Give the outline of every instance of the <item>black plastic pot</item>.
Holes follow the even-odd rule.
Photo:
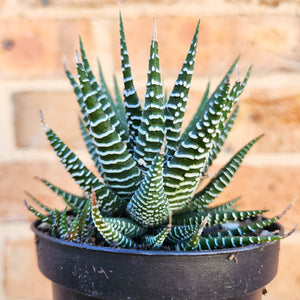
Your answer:
[[[31,225],[36,237],[37,254],[39,267],[42,273],[53,282],[53,295],[55,300],[91,300],[95,299],[118,300],[143,300],[178,299],[193,300],[226,299],[235,300],[239,299],[256,300],[261,299],[263,287],[275,277],[277,271],[280,241],[270,243],[216,251],[188,252],[156,251],[147,251],[101,247],[77,244],[54,238],[37,230],[38,220]]]

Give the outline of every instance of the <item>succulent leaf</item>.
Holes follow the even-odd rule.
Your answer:
[[[192,236],[191,238],[186,241],[185,241],[180,244],[180,248],[181,248],[185,251],[192,251],[197,249],[199,243],[200,237],[207,222],[209,218],[209,213],[204,219],[197,230]]]
[[[252,244],[255,244],[271,242],[284,238],[284,235],[271,235],[267,236],[234,236],[218,237],[204,238],[204,237],[199,239],[198,248],[197,246],[196,250],[213,250],[223,248],[233,248],[240,247]]]
[[[230,211],[213,212],[209,212],[209,218],[207,221],[207,226],[212,226],[232,221],[244,220],[248,218],[255,217],[264,213],[267,210],[256,210],[238,211],[234,211],[228,210]],[[198,225],[202,223],[208,212],[192,212],[176,215],[173,218],[173,223],[177,225]]]
[[[114,103],[113,98],[110,92],[105,79],[104,76],[101,65],[99,60],[97,60],[98,69],[99,73],[100,82],[101,92],[106,95],[107,98],[111,106],[114,107]]]
[[[231,210],[229,209],[236,210],[232,207],[240,198],[241,197],[236,197],[238,198],[235,198],[222,204],[215,206],[207,208],[202,208],[206,211],[216,211],[214,212],[220,211]]]
[[[96,152],[96,147],[95,147],[91,138],[89,135],[89,131],[87,130],[85,125],[82,119],[79,116],[79,126],[81,134],[85,143],[87,149],[95,165],[101,176],[103,175],[102,173],[101,164],[99,160],[99,157]]]
[[[101,214],[99,210],[96,195],[94,191],[92,189],[92,203],[91,210],[94,223],[99,232],[107,242],[111,245],[118,246],[124,248],[129,248],[134,247],[136,246],[135,242],[114,228],[110,223],[106,222],[104,218]]]
[[[124,131],[125,131],[123,140],[127,143],[129,142],[129,134],[127,125],[126,114],[124,107],[124,104],[120,92],[117,81],[116,76],[113,77],[114,82],[115,100],[115,110],[118,117],[121,125]]]
[[[86,76],[85,70],[80,62],[77,62],[77,68],[80,81],[82,85],[82,90],[84,94],[84,101],[87,108],[88,116],[90,120],[90,131],[89,133],[92,137],[93,143],[99,156],[99,160],[101,165],[101,173],[106,184],[120,196],[126,199],[130,197],[135,191],[140,181],[140,171],[132,157],[123,143],[120,137],[110,122],[109,118],[103,110],[101,103],[97,101],[96,95],[96,91],[93,90]]]
[[[56,186],[45,179],[41,178],[40,180],[49,188],[64,200],[65,202],[74,212],[79,213],[82,209],[87,200],[87,198],[83,196],[80,196],[82,197],[70,193]]]
[[[156,26],[154,26],[154,33],[150,48],[149,66],[148,73],[147,90],[145,96],[145,100],[139,133],[136,141],[136,145],[134,149],[134,157],[137,162],[143,161],[140,167],[147,170],[151,164],[155,156],[160,152],[164,139],[165,132],[164,123],[164,98],[159,65],[158,46],[156,34]]]
[[[82,61],[86,75],[89,81],[91,92],[95,90],[97,101],[101,103],[101,107],[109,119],[112,125],[115,129],[122,140],[125,134],[125,130],[123,129],[119,120],[116,116],[113,103],[110,94],[109,96],[106,89],[103,91],[97,81],[92,71],[85,52],[82,42],[80,37],[79,43],[80,41],[80,49]],[[81,71],[78,75],[81,80],[81,84],[83,85],[83,88],[87,88],[87,84],[82,83],[82,80],[86,79],[86,78],[82,79],[82,74]]]
[[[188,125],[185,130],[182,134],[180,140],[181,142],[185,140],[187,137],[190,131],[192,131],[196,125],[199,120],[201,120],[206,110],[210,99],[209,97],[210,83],[208,83],[205,91],[199,106],[198,107],[198,108],[192,119]]]
[[[226,123],[218,139],[215,144],[213,149],[209,157],[208,162],[206,168],[207,170],[212,163],[214,161],[218,154],[221,150],[226,140],[229,133],[230,132],[235,121],[238,113],[239,107],[237,104],[232,114],[226,122]]]
[[[140,101],[137,95],[136,89],[135,89],[131,70],[131,66],[129,62],[129,58],[125,36],[122,18],[120,13],[119,19],[120,25],[120,45],[121,65],[123,77],[124,89],[123,95],[124,97],[124,106],[126,111],[126,115],[128,126],[129,136],[130,140],[128,144],[128,149],[131,150],[134,148],[138,134],[142,116],[142,111]]]
[[[64,239],[68,232],[67,214],[67,207],[60,213],[59,222],[59,227],[57,229],[59,237]]]
[[[219,125],[223,116],[222,111],[231,105],[227,100],[227,96],[229,88],[229,82],[227,82],[224,88],[215,98],[210,101],[209,106],[205,113],[203,118],[198,122],[193,130],[189,132],[188,137],[183,141],[174,155],[168,162],[164,170],[165,187],[165,191],[169,201],[170,208],[175,211],[182,209],[187,205],[199,182],[206,167],[209,155],[213,148],[215,142],[215,138],[218,134],[219,129]]]
[[[83,94],[80,88],[80,87],[70,72],[65,65],[65,72],[73,88],[73,90],[77,97],[77,101],[79,105],[83,118],[85,127],[88,129],[89,127],[89,120],[87,114],[86,108],[84,104]]]
[[[192,198],[191,203],[192,207],[202,208],[206,207],[228,186],[236,172],[240,166],[245,156],[253,145],[258,141],[261,136],[251,140],[251,141],[234,155],[230,160],[211,180],[205,187]]]
[[[144,244],[152,248],[153,249],[159,249],[161,248],[169,233],[172,227],[172,213],[170,210],[169,215],[169,221],[168,225],[164,228],[157,234],[154,236],[145,236],[143,241],[142,244]]]
[[[195,63],[196,50],[198,39],[198,34],[199,30],[200,20],[199,20],[195,31],[191,45],[186,58],[180,71],[177,79],[168,101],[166,105],[165,111],[166,136],[165,161],[166,161],[173,156],[177,148],[179,143],[181,130],[189,94],[189,91]]]
[[[164,192],[163,175],[162,171],[163,167],[163,154],[158,154],[154,160],[150,168],[146,174],[139,188],[134,194],[128,204],[126,209],[131,218],[141,225],[145,227],[151,227],[156,226],[162,224],[168,220],[169,215],[168,200]]]
[[[54,225],[54,221],[53,218],[48,215],[46,215],[38,211],[34,208],[25,200],[24,202],[26,207],[27,207],[29,211],[30,211],[43,222],[47,223],[51,225]]]
[[[93,187],[94,191],[95,190],[98,200],[101,205],[101,210],[104,214],[113,215],[118,215],[122,214],[127,203],[126,201],[120,198],[116,195],[110,190],[89,170],[85,166],[82,162],[62,141],[49,127],[45,126],[46,134],[51,145],[60,159],[66,170],[85,192],[89,193]]]
[[[107,217],[103,219],[105,220],[105,222],[111,226],[116,230],[125,235],[126,237],[131,238],[138,238],[145,234],[146,232],[146,228],[140,226],[135,222],[129,219],[123,218],[111,218]]]

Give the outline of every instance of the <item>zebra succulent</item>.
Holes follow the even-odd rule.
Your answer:
[[[47,207],[32,195],[28,195],[44,212],[39,211],[25,201],[28,208],[42,221],[53,236],[74,242],[126,248],[147,249],[166,249],[187,251],[234,247],[278,240],[290,235],[272,229],[275,223],[285,212],[268,220],[261,215],[267,210],[237,211],[234,206],[238,198],[217,206],[212,206],[213,202],[229,184],[248,152],[261,137],[256,137],[238,151],[220,171],[203,187],[197,191],[199,185],[206,177],[207,170],[219,153],[236,118],[239,105],[238,100],[248,80],[251,69],[250,67],[243,80],[238,78],[231,87],[230,78],[237,65],[237,58],[212,94],[208,85],[200,105],[189,125],[183,131],[182,126],[194,68],[199,28],[198,22],[188,53],[169,97],[164,93],[159,62],[156,25],[150,47],[148,76],[144,104],[142,105],[135,89],[127,49],[122,19],[120,14],[120,47],[124,89],[122,98],[116,79],[114,77],[115,97],[110,93],[99,64],[100,81],[98,82],[91,68],[80,38],[80,51],[76,53],[77,80],[66,67],[67,76],[74,90],[82,114],[79,123],[83,138],[94,163],[99,176],[90,171],[76,155],[42,119],[47,138],[66,170],[84,192],[80,197],[64,190],[45,179],[39,179],[66,202],[66,209],[61,211]]]

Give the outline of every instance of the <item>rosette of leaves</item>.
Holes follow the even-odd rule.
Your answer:
[[[46,212],[40,212],[25,201],[27,206],[46,226],[55,237],[76,242],[127,248],[149,249],[200,250],[233,247],[278,240],[288,235],[270,229],[283,214],[270,219],[262,218],[263,210],[238,211],[233,207],[238,198],[217,206],[212,206],[213,202],[229,184],[248,152],[260,137],[256,137],[238,151],[218,173],[203,187],[198,191],[198,186],[205,179],[207,170],[219,153],[236,118],[239,104],[238,99],[246,84],[250,74],[251,67],[242,81],[239,77],[231,86],[230,78],[237,65],[237,59],[233,64],[212,94],[208,85],[201,102],[192,120],[184,131],[182,126],[194,69],[199,27],[198,23],[188,53],[177,78],[173,89],[168,97],[164,95],[159,61],[157,35],[155,26],[150,48],[149,67],[147,74],[146,95],[142,106],[134,85],[121,15],[120,16],[120,48],[124,89],[122,97],[115,78],[115,92],[114,97],[108,89],[99,64],[99,82],[92,71],[81,40],[79,53],[76,53],[77,80],[66,68],[67,76],[74,90],[81,112],[79,123],[83,138],[99,174],[92,173],[76,155],[42,119],[47,138],[66,170],[83,191],[83,195],[79,196],[66,191],[43,178],[41,181],[63,199],[67,205],[64,211],[49,208],[29,193],[28,196]]]

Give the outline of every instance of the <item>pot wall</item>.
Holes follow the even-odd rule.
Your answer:
[[[91,296],[97,299],[128,299],[132,300],[139,299],[192,299],[261,299],[259,298],[236,298],[253,292],[261,289],[275,277],[278,265],[279,241],[272,243],[218,251],[186,252],[148,251],[141,251],[125,249],[117,249],[76,244],[53,238],[36,230],[35,222],[33,229],[36,235],[37,256],[40,269],[44,275],[55,283],[79,293]]]

